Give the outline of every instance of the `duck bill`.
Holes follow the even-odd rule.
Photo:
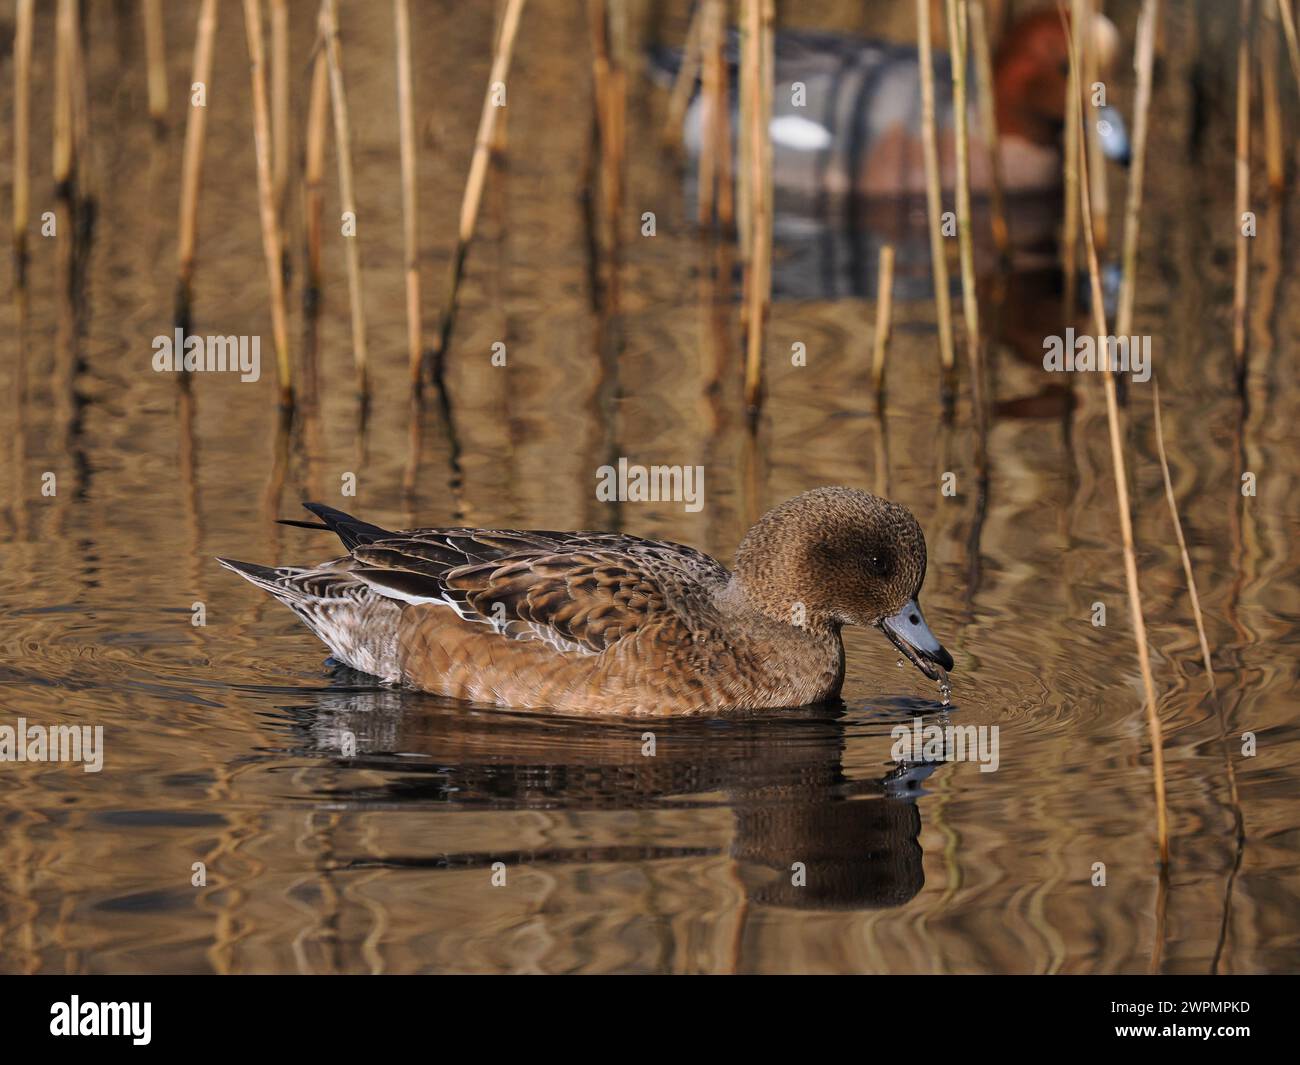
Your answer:
[[[934,680],[940,679],[941,671],[951,671],[954,664],[951,656],[930,631],[917,600],[912,598],[897,614],[883,619],[877,624],[894,645],[927,677]]]

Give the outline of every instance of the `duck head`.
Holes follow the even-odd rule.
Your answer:
[[[1069,39],[1061,15],[1054,7],[1032,12],[1012,24],[1001,42],[993,65],[998,129],[1003,136],[1020,137],[1039,147],[1058,147],[1065,121],[1069,78]],[[1104,79],[1114,64],[1119,48],[1119,33],[1113,22],[1101,13],[1093,13],[1089,44],[1097,58],[1097,76]],[[1115,108],[1107,105],[1096,109],[1101,148],[1108,157],[1126,163],[1128,155],[1128,139],[1121,116]]]
[[[903,506],[849,487],[826,487],[808,491],[770,510],[747,534],[738,550],[735,573],[747,597],[769,618],[791,624],[835,628],[845,625],[877,626],[920,671],[933,680],[954,667],[952,658],[930,631],[918,602],[927,563],[925,538],[915,517]]]

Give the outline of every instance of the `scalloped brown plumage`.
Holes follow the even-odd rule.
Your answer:
[[[689,714],[720,710],[804,706],[837,698],[844,675],[842,624],[881,624],[904,609],[914,611],[926,564],[924,538],[913,516],[901,506],[849,488],[824,488],[805,493],[768,512],[747,535],[738,553],[735,574],[693,547],[608,532],[538,532],[460,528],[387,531],[320,504],[305,504],[323,523],[288,523],[335,531],[350,554],[318,566],[271,568],[223,559],[219,560],[295,610],[341,662],[385,680],[472,702],[593,714]],[[921,659],[952,665],[941,646],[937,653],[906,654],[928,671]]]

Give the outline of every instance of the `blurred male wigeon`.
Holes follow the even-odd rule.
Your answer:
[[[922,109],[919,59],[915,45],[866,40],[837,34],[778,30],[774,44],[775,78],[771,131],[775,190],[815,197],[853,193],[870,198],[924,193],[925,171],[921,132]],[[1057,8],[1035,10],[1012,23],[996,49],[993,76],[1004,186],[1010,195],[1059,191],[1063,180],[1062,149],[1069,67],[1068,37]],[[942,185],[951,189],[956,175],[950,55],[934,50],[936,113]],[[977,194],[988,189],[991,169],[988,150],[982,139],[972,62],[970,118],[972,188]],[[1124,162],[1128,149],[1122,119],[1108,106],[1095,113],[1105,154]],[[1110,19],[1096,13],[1090,30],[1102,78],[1118,52],[1118,33]],[[701,140],[702,103],[698,93],[686,113],[684,139],[689,154],[698,156]],[[728,46],[733,67],[730,96],[734,111],[736,40],[733,34]],[[801,105],[796,105],[794,85],[802,82]]]

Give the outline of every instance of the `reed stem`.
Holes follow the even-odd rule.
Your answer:
[[[210,85],[218,11],[217,0],[202,0],[197,25],[191,84],[191,94],[196,84],[203,86],[204,106],[195,106],[191,95],[184,145],[178,231],[178,278],[176,300],[176,323],[184,328],[189,325],[192,294],[192,281],[197,242],[197,219],[207,116],[206,93]]]
[[[725,0],[721,5],[720,24],[723,32],[719,35],[716,53],[718,97],[715,121],[715,137],[717,161],[717,220],[724,229],[730,230],[735,224],[735,180],[733,172],[733,152],[731,126],[731,110],[727,77],[729,68],[725,60],[725,44],[726,8]]]
[[[1145,162],[1149,132],[1155,48],[1161,0],[1143,0],[1138,19],[1135,44],[1135,68],[1137,76],[1134,109],[1134,130],[1123,238],[1123,277],[1116,323],[1116,336],[1132,336],[1135,298],[1137,250],[1144,186]],[[1203,658],[1210,687],[1215,689],[1215,681],[1200,603],[1172,484],[1164,440],[1158,381],[1152,376],[1152,401],[1157,444],[1167,499],[1181,555]]]
[[[976,66],[979,109],[983,136],[989,158],[991,222],[991,228],[995,246],[1004,263],[1009,253],[1009,233],[1006,220],[1000,136],[996,118],[995,89],[985,6],[983,0],[970,0],[970,28]]]
[[[627,76],[623,65],[626,27],[622,5],[605,0],[588,0],[588,18],[591,34],[591,69],[595,90],[595,112],[600,149],[602,204],[604,209],[603,228],[608,248],[616,248],[619,243],[619,219],[623,213],[623,180],[624,160],[627,155],[627,128],[624,121],[627,108]],[[611,256],[611,268],[608,274],[608,298],[611,307],[619,307],[619,273],[616,250]]]
[[[303,200],[307,282],[304,288],[304,308],[309,315],[314,314],[319,302],[321,283],[321,255],[324,159],[328,125],[329,91],[327,44],[318,32],[312,71],[306,138],[303,189]]]
[[[1208,683],[1211,691],[1216,690],[1216,682],[1196,583],[1173,488],[1164,439],[1158,381],[1154,374],[1152,380],[1152,400],[1157,447],[1167,499],[1179,549]]]
[[[412,390],[417,393],[420,389],[422,356],[422,330],[420,300],[416,154],[411,58],[409,0],[394,0],[395,33],[397,53],[398,99],[406,288],[408,351],[409,370]]]
[[[921,83],[922,109],[922,141],[925,171],[933,286],[935,295],[941,362],[945,380],[945,390],[951,391],[955,369],[951,300],[949,288],[947,259],[941,227],[942,200],[938,152],[930,11],[930,0],[915,0],[918,26],[918,53]]]
[[[278,372],[281,408],[290,409],[293,405],[293,385],[288,346],[288,334],[279,227],[272,184],[270,150],[270,122],[263,43],[261,5],[260,0],[244,0],[243,8],[249,57],[252,92],[254,134],[260,217],[270,292],[271,316]]]
[[[1088,153],[1090,188],[1090,201],[1093,213],[1094,238],[1099,249],[1104,252],[1109,244],[1109,195],[1105,158],[1101,150],[1100,135],[1095,115],[1089,110],[1084,132],[1083,149]],[[1101,44],[1095,32],[1097,0],[1084,0],[1084,18],[1087,31],[1081,34],[1082,60],[1083,75],[1081,89],[1085,86],[1088,94],[1092,94],[1092,86],[1098,83],[1100,61],[1099,52]]]
[[[766,320],[770,303],[772,232],[771,150],[770,129],[772,102],[772,64],[774,28],[774,0],[746,0],[743,10],[748,24],[745,40],[746,62],[749,68],[748,143],[750,154],[749,204],[752,226],[750,245],[751,254],[747,264],[745,329],[746,333],[745,401],[752,420],[756,416],[762,401],[763,379],[762,357]]]
[[[161,0],[144,0],[143,7],[146,52],[148,105],[151,117],[158,125],[165,123],[169,100],[166,72],[166,51],[164,25],[162,19]]]
[[[1164,871],[1169,862],[1168,824],[1164,767],[1162,726],[1159,719],[1144,616],[1141,600],[1127,480],[1120,427],[1115,374],[1109,371],[1103,374],[1112,461],[1123,546],[1123,555],[1130,611],[1144,689],[1149,739],[1151,744],[1160,864]],[[1080,217],[1090,284],[1094,331],[1101,351],[1109,350],[1103,342],[1108,335],[1100,270],[1093,230],[1086,155],[1079,158],[1082,171],[1077,187],[1080,200]],[[1078,20],[1070,28],[1070,64],[1076,78],[1080,63]],[[1079,94],[1068,101],[1072,114],[1071,123],[1082,141],[1083,101]]]
[[[287,0],[270,0],[271,47],[270,51],[271,119],[274,198],[278,217],[283,225],[291,157],[290,132],[290,102],[289,79],[290,60],[289,37],[289,17]],[[280,243],[284,244],[282,227]]]
[[[69,195],[75,160],[73,120],[73,72],[77,15],[77,0],[59,0],[56,15],[55,73],[53,117],[52,162],[53,181],[59,195]]]
[[[493,132],[491,151],[493,156],[499,158],[505,155],[508,147],[508,123],[509,115],[508,108],[503,108],[497,117]],[[495,7],[493,41],[499,40],[506,8],[510,0],[495,0]]]
[[[735,197],[737,217],[737,252],[742,274],[741,313],[742,332],[748,313],[747,291],[743,286],[748,283],[753,229],[753,211],[750,185],[752,176],[750,162],[752,155],[751,137],[752,121],[749,112],[754,96],[753,82],[756,76],[749,63],[751,52],[748,42],[750,29],[748,17],[743,7],[737,11],[737,29],[739,49],[737,88],[737,162],[735,182]]]
[[[664,143],[671,147],[680,147],[685,116],[701,68],[702,54],[701,49],[702,27],[708,6],[702,3],[696,5],[691,17],[679,67],[670,95],[662,132]]]
[[[972,381],[972,398],[975,416],[977,465],[983,474],[984,466],[985,417],[983,387],[982,345],[973,250],[967,79],[969,0],[946,0],[948,34],[951,46],[957,170],[955,180],[959,250],[962,282],[962,300]]]
[[[1278,56],[1277,7],[1265,0],[1260,9],[1265,24],[1260,35],[1259,46],[1262,51],[1260,58],[1261,88],[1266,167],[1269,188],[1276,194],[1285,189],[1285,167],[1282,120],[1278,74]]]
[[[1291,0],[1275,0],[1281,20],[1283,32],[1287,47],[1287,51],[1293,75],[1297,85],[1297,89],[1300,90],[1300,43],[1297,39],[1297,33],[1293,13],[1290,6]]]
[[[1249,250],[1250,239],[1245,232],[1244,216],[1249,211],[1250,151],[1250,37],[1253,0],[1240,0],[1240,19],[1237,54],[1237,70],[1235,176],[1236,253],[1233,308],[1233,351],[1239,387],[1243,386],[1246,369]]]
[[[14,128],[12,226],[16,283],[18,288],[25,287],[27,256],[27,228],[29,215],[30,145],[30,89],[34,0],[18,0],[15,15],[14,66]]]
[[[878,263],[878,278],[872,373],[873,386],[878,398],[883,396],[884,376],[887,352],[892,326],[892,305],[895,257],[894,246],[885,243],[880,249]]]
[[[469,247],[473,237],[490,159],[498,108],[494,98],[496,84],[505,85],[525,0],[508,0],[500,29],[476,135],[475,145],[460,211],[457,242],[450,266],[447,292],[441,316],[437,346],[434,351],[433,368],[435,374],[441,375],[445,352],[454,326],[459,291]]]
[[[323,0],[321,11],[321,35],[325,43],[339,177],[340,204],[343,216],[345,257],[348,278],[356,384],[359,395],[364,398],[368,395],[368,354],[359,247],[357,206],[354,191],[350,126],[342,73],[341,45],[339,41],[336,0]]]
[[[725,77],[724,44],[726,21],[726,10],[724,0],[702,0],[703,21],[700,44],[703,66],[700,115],[700,130],[701,144],[697,184],[697,221],[701,227],[711,225],[715,219],[715,203],[730,184],[730,154]]]
[[[1134,107],[1134,130],[1126,202],[1122,255],[1122,279],[1117,310],[1116,335],[1126,337],[1132,335],[1141,209],[1144,187],[1146,149],[1149,135],[1155,42],[1159,15],[1160,0],[1143,0],[1137,26],[1135,46],[1136,89]]]
[[[1064,276],[1064,302],[1066,320],[1073,320],[1077,296],[1077,267],[1080,200],[1079,195],[1080,167],[1083,150],[1083,138],[1079,127],[1072,121],[1067,121],[1065,133],[1064,187],[1065,207],[1062,241],[1062,265]],[[1071,63],[1067,84],[1067,114],[1072,114],[1076,103],[1081,97],[1081,74],[1078,64]],[[1072,34],[1083,24],[1083,0],[1071,0],[1069,24]]]
[[[82,42],[81,7],[77,2],[74,6],[71,39],[72,114],[74,145],[75,182],[77,198],[82,209],[79,213],[79,228],[92,216],[84,208],[96,199],[95,176],[90,139],[88,65]]]
[[[621,215],[621,206],[625,149],[625,74],[622,67],[621,50],[613,41],[617,28],[609,0],[588,0],[589,27],[592,41],[596,120],[599,140],[600,184],[608,246],[617,244],[617,221]],[[616,275],[610,281],[617,286]]]

